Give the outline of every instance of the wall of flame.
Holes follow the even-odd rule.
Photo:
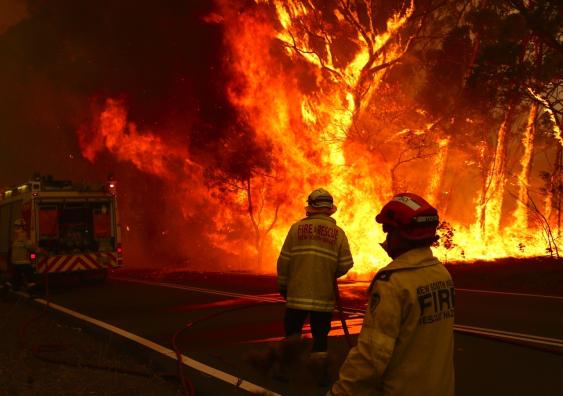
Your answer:
[[[364,69],[372,54],[385,47],[380,63],[389,62],[404,55],[406,43],[402,36],[414,11],[414,3],[408,2],[388,18],[384,30],[374,29],[369,41],[358,32],[353,53],[336,45],[322,58],[301,33],[317,16],[300,1],[259,1],[248,7],[229,1],[218,2],[215,11],[206,17],[208,23],[222,25],[224,37],[224,63],[230,77],[224,91],[236,112],[236,126],[250,131],[252,147],[260,153],[255,162],[247,147],[231,147],[229,142],[207,154],[219,161],[236,162],[236,158],[247,156],[241,164],[246,170],[233,176],[223,172],[209,172],[208,166],[183,143],[164,138],[162,134],[129,118],[126,101],[108,96],[93,122],[78,130],[83,155],[93,162],[101,152],[108,151],[121,160],[129,162],[143,172],[160,178],[174,190],[167,202],[179,207],[187,225],[203,210],[209,222],[202,236],[218,249],[241,258],[240,265],[267,272],[275,271],[275,259],[290,224],[304,215],[305,198],[312,189],[323,186],[334,194],[338,210],[334,217],[348,234],[355,260],[354,276],[364,276],[385,265],[389,260],[378,244],[386,237],[373,220],[379,209],[395,193],[405,189],[424,196],[438,207],[443,219],[450,223],[439,231],[454,238],[445,238],[436,250],[437,256],[447,260],[489,259],[507,256],[545,255],[546,242],[538,225],[504,189],[508,176],[501,173],[492,178],[496,186],[486,199],[487,221],[484,226],[478,220],[482,196],[476,146],[469,150],[454,145],[449,136],[434,132],[428,126],[428,116],[422,111],[414,111],[407,127],[373,120],[374,109],[381,110],[392,86],[383,80],[384,70],[372,73],[366,86]],[[430,150],[398,167],[401,157],[410,143],[425,139]],[[409,94],[397,89],[395,100],[407,105]],[[335,11],[333,24],[346,23],[346,15]],[[528,140],[523,149],[525,156],[531,157]],[[521,128],[529,131],[531,127],[523,120]],[[338,58],[339,51],[347,53]]]

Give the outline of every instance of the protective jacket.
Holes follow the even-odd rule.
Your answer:
[[[354,265],[347,238],[343,230],[336,225],[336,221],[328,215],[324,214],[311,215],[292,225],[284,243],[277,262],[278,286],[287,290],[287,307],[290,308],[311,311],[332,312],[335,304],[334,283],[336,278],[345,274]]]
[[[29,254],[33,250],[33,246],[31,242],[27,237],[26,233],[20,233],[16,232],[15,238],[12,243],[11,254],[11,260],[12,264],[17,265],[27,265],[31,264]]]
[[[382,395],[393,396],[428,395],[454,396],[453,337],[455,290],[451,277],[446,268],[433,256],[430,248],[417,248],[404,253],[378,272],[369,289],[370,297],[363,324],[356,346],[351,349],[340,370],[339,378],[327,395],[378,396]]]

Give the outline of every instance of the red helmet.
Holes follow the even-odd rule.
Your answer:
[[[409,193],[401,193],[394,196],[391,201],[384,205],[381,211],[375,218],[376,222],[384,225],[384,231],[386,225],[398,229],[403,237],[410,240],[422,240],[435,238],[436,234],[436,230],[439,224],[439,219],[437,210],[421,197],[415,194]]]

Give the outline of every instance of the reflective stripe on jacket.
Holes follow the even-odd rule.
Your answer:
[[[287,308],[298,309],[312,311],[331,312],[334,308],[335,303],[334,286],[335,279],[345,274],[354,265],[347,238],[343,230],[336,225],[336,221],[328,215],[322,214],[314,214],[292,225],[282,247],[277,263],[278,284],[281,289],[287,289]]]
[[[370,297],[363,324],[356,346],[351,349],[340,370],[339,378],[327,395],[374,396],[385,395],[389,396],[428,395],[454,396],[453,337],[455,290],[451,277],[446,268],[433,256],[430,248],[419,248],[408,251],[379,271],[369,289]]]

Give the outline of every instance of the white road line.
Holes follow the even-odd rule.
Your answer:
[[[535,336],[521,333],[506,332],[490,329],[484,329],[470,326],[454,325],[454,329],[460,332],[467,333],[490,336],[503,339],[520,341],[543,345],[552,346],[563,348],[563,340],[551,338]]]
[[[554,346],[563,348],[563,339],[557,339],[521,333],[517,333],[500,330],[455,324],[454,330],[464,333],[493,336],[499,338],[513,340],[525,341],[531,343]],[[183,290],[240,298],[266,302],[285,302],[281,299],[262,296],[249,295],[195,287],[175,284],[146,281],[128,278],[114,277],[113,279],[134,283],[165,287]],[[360,317],[364,315],[358,315],[359,310],[343,309],[348,314],[352,314],[355,318]],[[458,290],[470,290],[468,289],[455,289]]]
[[[155,286],[160,286],[175,289],[192,291],[223,296],[227,296],[263,302],[281,303],[285,303],[284,299],[273,297],[266,297],[271,295],[271,293],[264,295],[260,295],[256,296],[238,293],[216,290],[176,284],[170,283],[156,282],[146,281],[128,278],[116,277],[111,277],[114,279],[131,283],[137,283]]]
[[[495,333],[503,335],[522,337],[555,343],[559,343],[563,347],[563,340],[559,339],[539,336],[522,333],[513,332],[505,331],[490,329],[486,329],[490,333]],[[466,325],[454,325],[461,329],[473,330],[477,331],[481,331],[486,330],[478,327]]]
[[[212,294],[218,294],[216,293],[212,293],[213,289],[200,288],[172,283],[160,282],[146,281],[130,278],[115,276],[111,278],[114,279],[134,283],[138,283],[150,285],[158,285],[182,290],[186,290],[208,292]],[[563,296],[545,295],[526,293],[508,292],[474,289],[456,288],[456,291],[479,293],[488,294],[510,295],[526,297],[531,297],[553,299],[559,299],[563,300]],[[252,296],[238,293],[226,292],[220,292],[219,295],[226,295],[231,294],[235,297],[257,299]],[[267,299],[272,302],[284,302],[281,298],[273,298]],[[344,284],[342,286],[348,287],[352,285]],[[260,297],[261,301],[265,300]]]
[[[133,283],[145,284],[155,286],[160,286],[182,290],[197,291],[205,293],[242,298],[261,301],[278,302],[285,302],[283,299],[274,297],[265,297],[273,294],[270,294],[259,296],[248,295],[239,293],[229,292],[183,285],[171,283],[146,281],[122,277],[112,277],[112,279]],[[472,289],[456,288],[456,291],[490,294],[509,295],[528,297],[554,299],[559,299],[563,300],[563,296],[543,295],[524,293],[502,292],[496,291]],[[352,309],[352,311],[357,312],[357,309]]]
[[[456,288],[456,292],[460,291],[464,292],[468,292],[488,294],[510,295],[528,297],[544,298],[551,299],[559,299],[563,300],[563,296],[544,295],[524,293],[509,292],[505,292],[486,290],[472,289]]]
[[[176,355],[174,351],[161,345],[142,337],[102,321],[95,319],[54,303],[50,302],[49,307],[104,329],[112,332],[155,351],[165,356],[175,360],[177,359]],[[277,396],[281,395],[248,381],[202,363],[182,354],[181,356],[183,364],[215,378],[252,393],[265,394]],[[47,306],[47,301],[43,299],[34,299],[37,302]]]

